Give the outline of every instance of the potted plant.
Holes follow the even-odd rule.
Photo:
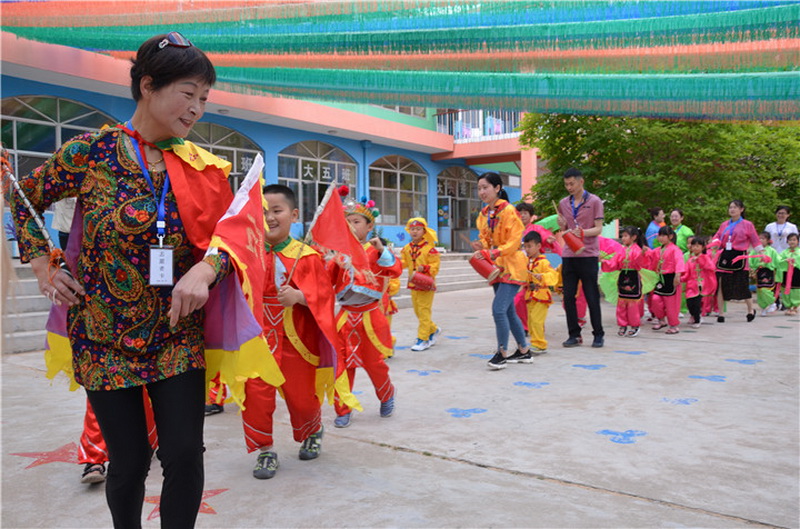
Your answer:
[[[5,224],[5,230],[6,236],[11,253],[12,258],[20,258],[15,224],[9,219]]]

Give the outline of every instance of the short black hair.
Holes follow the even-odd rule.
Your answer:
[[[583,179],[584,177],[582,173],[579,169],[572,167],[565,171],[563,178],[565,179],[570,178],[578,178]]]
[[[653,207],[648,210],[649,213],[651,217],[651,220],[654,220],[659,214],[659,213],[663,211],[663,208],[657,207]]]
[[[523,242],[533,242],[538,244],[542,244],[542,239],[540,234],[536,230],[532,230],[525,234],[523,238]]]
[[[292,209],[297,209],[297,204],[296,195],[292,189],[284,185],[280,184],[268,184],[270,185],[265,185],[262,191],[262,194],[276,194],[284,196],[286,200],[289,204]]]
[[[787,235],[787,241],[792,238],[795,238],[799,240],[800,242],[800,234],[796,233],[797,232],[792,232]]]
[[[529,213],[532,217],[534,214],[534,210],[533,206],[529,203],[525,202],[521,202],[521,203],[515,205],[515,208],[518,212],[525,211]]]
[[[139,101],[142,96],[140,85],[142,77],[149,76],[153,79],[151,85],[153,90],[158,90],[178,80],[200,78],[211,87],[216,81],[216,73],[213,65],[203,51],[193,45],[185,48],[168,45],[160,47],[160,43],[167,38],[167,34],[161,34],[150,38],[141,45],[137,51],[136,58],[131,60],[132,66],[130,71],[131,79],[131,90],[134,101]]]
[[[664,235],[668,236],[670,241],[674,243],[676,239],[676,235],[672,227],[670,226],[663,226],[658,230],[658,235]]]
[[[791,214],[790,207],[786,205],[778,205],[775,211],[776,215],[779,211],[784,210],[785,210],[787,214]]]

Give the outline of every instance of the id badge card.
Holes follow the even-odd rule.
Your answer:
[[[732,244],[730,240],[726,242],[725,250],[732,250]]]
[[[149,285],[154,286],[173,286],[173,247],[169,246],[150,246],[150,276]]]

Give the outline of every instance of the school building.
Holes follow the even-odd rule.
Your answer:
[[[423,215],[437,232],[442,246],[455,251],[469,251],[468,240],[476,238],[474,222],[481,205],[476,193],[476,177],[487,170],[501,173],[512,201],[518,200],[529,190],[543,167],[534,150],[521,150],[515,130],[521,115],[517,112],[375,106],[298,100],[257,95],[245,95],[213,89],[202,122],[197,124],[188,139],[233,163],[232,187],[236,187],[259,152],[264,156],[266,183],[282,183],[297,191],[302,223],[297,226],[297,235],[309,224],[330,182],[349,185],[353,196],[373,198],[381,212],[379,233],[397,247],[409,242],[404,227],[407,218]],[[130,62],[83,50],[27,40],[2,32],[2,143],[9,151],[15,174],[23,175],[36,167],[66,140],[79,133],[129,119],[136,107],[130,95]]]

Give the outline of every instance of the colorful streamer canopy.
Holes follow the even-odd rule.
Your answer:
[[[467,109],[491,109],[688,119],[741,120],[798,120],[800,111],[800,0],[747,0],[485,1],[472,0],[258,1],[166,0],[157,2],[123,1],[102,2],[70,1],[7,2],[2,4],[2,29],[28,39],[77,47],[128,59],[148,36],[178,30],[209,55],[218,69],[219,87],[233,92],[282,95],[294,98]]]

